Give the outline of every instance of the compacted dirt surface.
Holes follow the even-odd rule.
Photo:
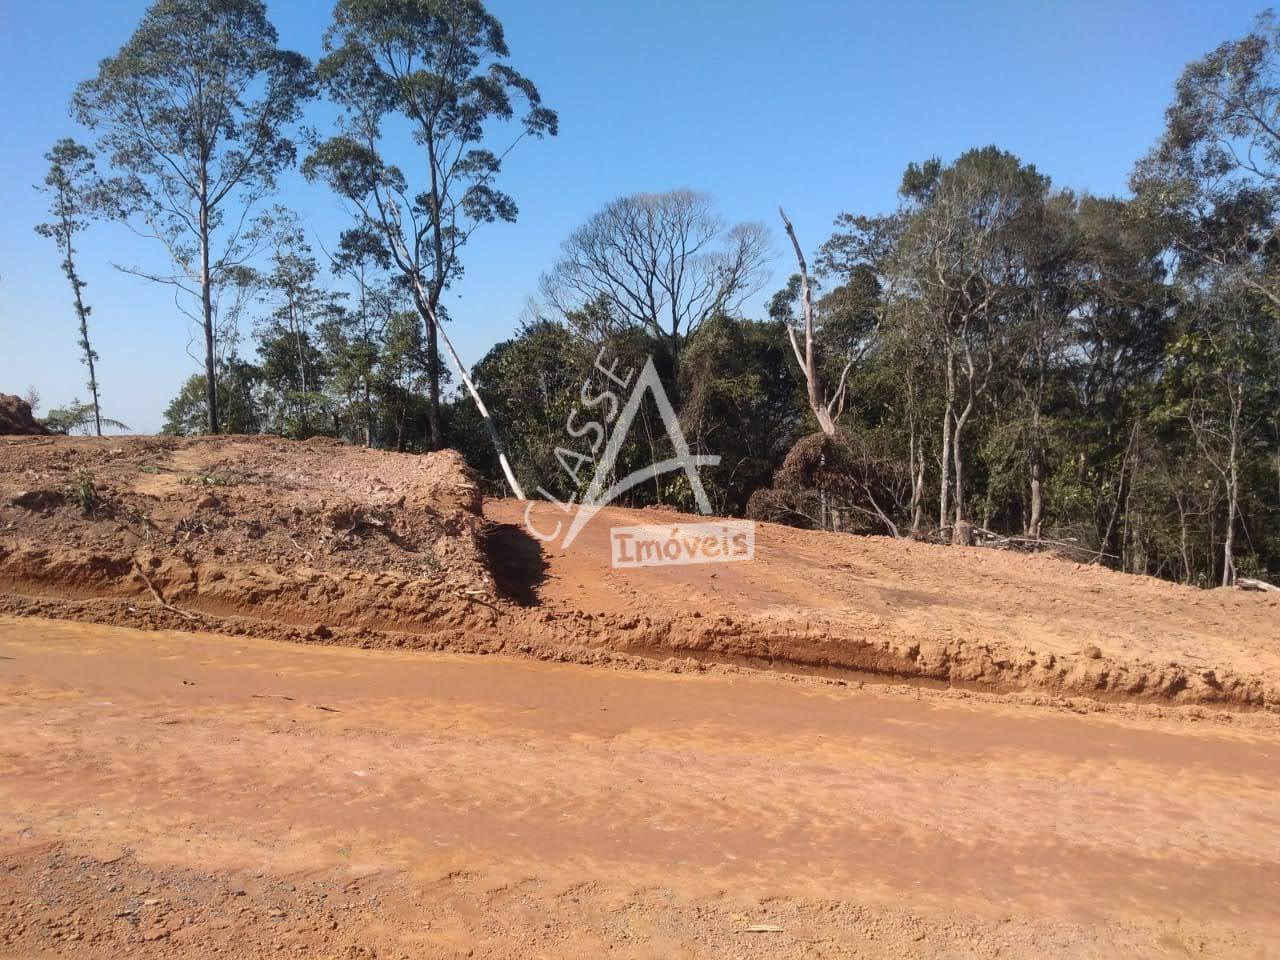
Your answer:
[[[1280,957],[1280,596],[1219,590],[1203,592],[1044,555],[941,547],[759,525],[751,562],[616,570],[609,561],[609,527],[683,521],[670,511],[603,509],[568,550],[528,535],[524,511],[545,531],[561,517],[552,505],[481,500],[475,479],[455,453],[412,456],[266,438],[0,438],[0,958],[255,957]]]
[[[263,640],[0,617],[0,956],[11,957],[948,957],[1268,957],[1280,948],[1280,732],[1268,714],[1157,717],[1118,708],[1099,713],[1010,704],[981,695],[786,680],[758,673],[634,673],[520,659],[292,645]]]

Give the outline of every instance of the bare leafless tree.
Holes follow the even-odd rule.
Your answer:
[[[845,363],[836,389],[829,397],[824,393],[815,347],[815,308],[812,285],[806,260],[792,224],[780,206],[779,213],[788,237],[791,241],[799,270],[800,284],[800,324],[803,331],[804,345],[802,350],[796,334],[795,323],[786,323],[787,330],[792,348],[805,379],[809,404],[823,434],[833,437],[836,433],[836,424],[844,408],[848,374],[852,365],[852,359]]]
[[[558,310],[565,313],[604,302],[614,323],[646,327],[667,341],[673,360],[678,358],[680,343],[708,318],[721,313],[733,313],[762,286],[769,247],[767,231],[760,223],[743,223],[730,227],[707,194],[684,189],[658,193],[633,194],[611,201],[571,235],[563,245],[561,259],[542,282],[544,296]]]

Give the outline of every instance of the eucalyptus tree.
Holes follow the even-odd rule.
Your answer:
[[[1040,540],[1045,511],[1049,424],[1055,381],[1073,345],[1075,300],[1076,234],[1076,197],[1067,191],[1033,197],[1011,238],[1016,265],[1009,323],[1009,378],[1014,399],[1016,432],[1022,449],[1029,500],[1024,529],[1027,538]]]
[[[1280,121],[1280,20],[1268,10],[1259,16],[1252,31],[1240,39],[1223,43],[1201,59],[1188,64],[1176,84],[1174,101],[1166,110],[1166,127],[1158,143],[1136,166],[1130,181],[1143,210],[1161,222],[1184,272],[1230,274],[1268,301],[1274,311],[1280,306]]]
[[[74,306],[79,328],[78,346],[89,373],[88,383],[95,431],[98,436],[102,435],[102,419],[96,366],[99,356],[91,345],[88,322],[91,311],[83,296],[84,283],[76,263],[76,238],[87,226],[90,219],[101,209],[105,184],[98,175],[93,152],[70,138],[58,141],[46,155],[50,167],[43,184],[36,187],[50,198],[50,221],[35,226],[37,234],[54,240],[62,257],[62,269],[72,289]]]
[[[403,291],[397,291],[383,281],[391,262],[377,236],[364,229],[349,229],[342,232],[336,252],[329,255],[331,272],[352,282],[355,293],[353,308],[337,312],[324,326],[321,332],[335,361],[334,372],[339,386],[348,397],[348,405],[361,421],[361,439],[365,446],[373,446],[376,415],[373,393],[373,382],[378,361],[380,343],[398,296],[403,298]]]
[[[271,240],[270,271],[259,280],[263,300],[271,312],[259,321],[256,333],[264,373],[280,397],[278,422],[289,422],[288,429],[279,431],[302,438],[312,435],[316,428],[314,413],[326,405],[323,384],[327,365],[319,343],[321,328],[342,312],[341,297],[319,286],[320,268],[298,220],[290,211],[277,207],[263,225]],[[293,416],[292,423],[284,412],[290,410]]]
[[[900,191],[906,205],[899,249],[931,323],[943,360],[945,399],[941,440],[939,526],[951,526],[954,539],[967,540],[965,431],[990,385],[1008,311],[1006,302],[1018,267],[1014,235],[1027,210],[1042,200],[1049,180],[1011,154],[992,146],[968,151],[947,167],[936,159],[908,166]]]
[[[302,105],[314,95],[314,79],[309,61],[299,53],[281,49],[262,0],[157,0],[145,13],[136,31],[118,52],[100,63],[97,75],[78,86],[72,103],[77,119],[97,132],[100,151],[122,175],[115,202],[136,230],[163,243],[173,267],[170,272],[131,271],[175,288],[175,301],[190,296],[196,308],[187,312],[203,330],[207,428],[213,434],[219,430],[216,342],[218,290],[254,253],[251,227],[255,205],[274,190],[277,175],[295,162],[296,150],[288,131],[300,118]]]
[[[494,185],[505,158],[522,139],[557,133],[557,113],[543,105],[537,87],[508,63],[509,52],[501,23],[477,0],[339,0],[324,40],[326,54],[318,66],[320,81],[343,113],[337,134],[319,144],[303,166],[308,177],[323,179],[353,207],[359,226],[377,237],[409,290],[428,336],[431,444],[441,446],[439,340],[454,353],[442,326],[441,298],[447,286],[463,273],[462,250],[480,224],[517,219],[516,201]],[[522,495],[491,419],[456,355],[455,364],[475,401],[514,493]],[[499,151],[489,146],[492,127],[514,123],[518,131]],[[401,166],[391,158],[402,154],[409,159]]]
[[[1176,85],[1161,139],[1136,166],[1131,177],[1136,207],[1162,239],[1181,293],[1182,313],[1196,318],[1173,344],[1166,359],[1174,371],[1182,374],[1184,416],[1201,454],[1223,484],[1226,511],[1222,545],[1222,583],[1232,583],[1236,574],[1235,539],[1243,501],[1240,474],[1257,421],[1248,414],[1250,390],[1260,377],[1255,368],[1275,342],[1256,327],[1280,315],[1280,75],[1280,20],[1267,10],[1245,37],[1224,43],[1185,68]],[[1273,400],[1264,417],[1275,421]]]

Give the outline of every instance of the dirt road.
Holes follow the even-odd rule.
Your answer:
[[[0,957],[147,957],[907,957],[1280,956],[1280,731],[1272,715],[1194,720],[1127,708],[1084,714],[962,695],[826,684],[754,675],[635,673],[508,659],[276,644],[266,640],[158,632],[30,619],[0,619]]]

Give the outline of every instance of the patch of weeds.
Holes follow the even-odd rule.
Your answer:
[[[146,464],[142,464],[139,468],[139,472],[147,474],[159,474],[159,467],[154,464],[148,463]]]
[[[129,525],[125,528],[146,542],[151,542],[152,532],[159,529],[147,514],[135,508],[131,508],[124,513],[124,520]],[[131,526],[136,523],[141,527],[142,533],[138,534]]]
[[[102,498],[96,487],[93,473],[86,469],[79,469],[72,474],[67,489],[67,496],[74,501],[79,508],[83,516],[92,518],[102,505]]]
[[[209,469],[192,476],[185,477],[180,480],[181,484],[209,487],[224,487],[235,486],[245,482],[249,479],[247,475],[236,471],[226,470]]]
[[[428,547],[421,555],[422,564],[429,576],[440,576],[444,569],[444,566],[433,547]]]

